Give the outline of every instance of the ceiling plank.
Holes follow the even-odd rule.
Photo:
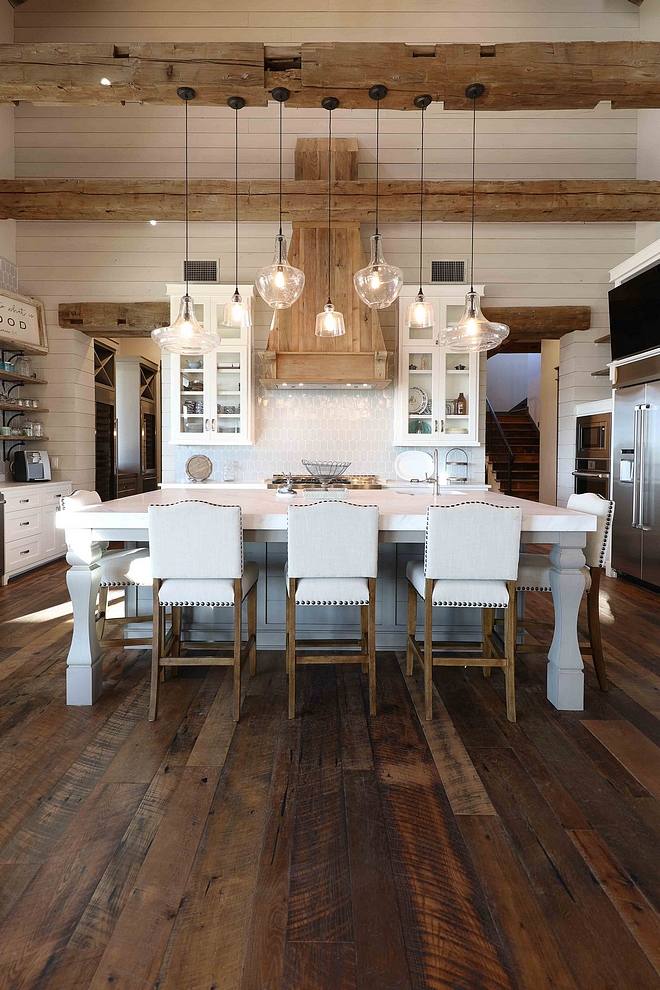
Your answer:
[[[478,181],[476,185],[476,221],[483,222],[609,222],[660,221],[660,182],[648,180],[540,180],[536,181]],[[47,220],[180,221],[184,216],[184,182],[180,180],[86,179],[27,179],[23,180],[0,180],[0,219]],[[425,184],[424,213],[428,221],[461,222],[470,219],[471,191],[470,182],[429,180]],[[192,180],[190,184],[190,218],[194,221],[229,221],[234,217],[234,184],[231,180]],[[323,221],[327,208],[327,184],[317,180],[288,180],[283,185],[283,207],[285,220],[317,224]],[[373,180],[333,182],[332,209],[335,220],[374,221],[375,187]],[[412,180],[386,180],[380,182],[380,218],[382,222],[415,221],[419,215],[419,183]],[[277,220],[279,202],[277,181],[260,179],[239,182],[240,216],[245,221]]]
[[[496,110],[593,108],[599,101],[612,101],[613,107],[660,107],[660,42],[586,42],[526,42],[489,45],[470,44],[334,43],[266,46],[253,42],[199,43],[187,42],[116,44],[26,44],[0,45],[0,103],[24,101],[40,104],[108,105],[129,102],[180,105],[175,89],[182,84],[195,87],[200,105],[225,105],[228,95],[242,95],[250,106],[265,106],[275,85],[285,85],[292,91],[290,106],[318,107],[323,96],[338,95],[344,108],[374,107],[367,93],[372,83],[386,84],[389,92],[382,106],[395,109],[413,109],[414,95],[427,92],[448,109],[464,109],[471,105],[465,96],[466,85],[478,80],[487,87],[479,108]],[[111,85],[100,85],[103,76],[110,80]]]

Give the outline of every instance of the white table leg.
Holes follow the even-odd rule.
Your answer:
[[[558,710],[581,711],[584,707],[584,686],[583,663],[579,648],[577,626],[579,608],[585,585],[584,576],[580,569],[585,565],[583,550],[585,543],[584,533],[561,533],[559,541],[553,545],[550,556],[553,567],[550,573],[550,582],[554,602],[555,624],[553,640],[548,654],[547,697]]]
[[[101,571],[96,561],[102,556],[99,546],[90,542],[89,537],[85,540],[85,532],[78,531],[74,534],[67,534],[68,551],[67,560],[71,567],[66,576],[67,583],[72,603],[74,624],[71,644],[67,660],[66,687],[66,700],[68,705],[92,705],[102,693],[102,674],[101,651],[96,633],[95,614]]]

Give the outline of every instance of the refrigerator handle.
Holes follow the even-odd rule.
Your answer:
[[[645,451],[647,427],[647,411],[650,407],[648,403],[639,406],[639,480],[638,511],[638,528],[642,530],[647,530],[644,520],[644,511],[646,498],[645,485]]]
[[[638,404],[634,409],[633,448],[633,481],[631,526],[634,528],[639,528],[639,516],[638,512],[639,494],[639,429],[640,407]]]

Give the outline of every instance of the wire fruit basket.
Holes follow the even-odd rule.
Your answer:
[[[326,490],[330,482],[342,476],[349,467],[351,462],[330,462],[311,460],[302,460],[303,465],[306,469],[314,478],[320,482],[322,490]]]

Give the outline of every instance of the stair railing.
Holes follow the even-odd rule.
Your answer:
[[[488,398],[486,398],[487,411],[486,422],[486,450],[492,449],[493,430],[496,429],[504,443],[507,453],[508,466],[507,467],[507,483],[505,493],[511,495],[512,491],[512,469],[515,458],[513,450],[505,434],[501,424]]]

